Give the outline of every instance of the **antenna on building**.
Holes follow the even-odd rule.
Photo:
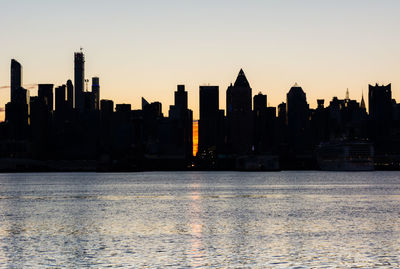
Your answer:
[[[80,47],[80,51],[83,52],[83,47]]]

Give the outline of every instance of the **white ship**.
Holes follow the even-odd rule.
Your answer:
[[[336,142],[322,143],[318,146],[317,151],[317,159],[319,166],[321,170],[330,171],[370,171],[374,170],[374,149],[372,144],[368,142],[362,141],[338,141]]]

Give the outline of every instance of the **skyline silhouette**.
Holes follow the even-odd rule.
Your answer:
[[[23,67],[15,58],[10,61],[10,101],[6,105],[6,119],[0,125],[0,168],[20,171],[29,170],[77,169],[90,170],[179,170],[194,169],[217,170],[260,170],[265,171],[285,169],[364,170],[400,168],[400,106],[392,96],[391,84],[383,85],[368,85],[368,100],[369,114],[363,94],[360,102],[352,99],[347,88],[344,99],[333,96],[325,107],[325,99],[317,99],[317,109],[310,108],[305,90],[296,83],[288,90],[285,100],[275,107],[268,104],[268,96],[260,92],[255,95],[243,69],[239,70],[237,77],[226,89],[226,109],[220,109],[219,86],[199,86],[199,120],[194,125],[193,112],[188,103],[189,95],[184,84],[178,84],[174,93],[174,104],[169,106],[168,114],[163,114],[162,101],[149,102],[141,96],[141,109],[135,108],[130,104],[102,98],[101,78],[96,76],[91,78],[91,91],[85,72],[85,55],[82,50],[74,53],[74,77],[62,85],[38,84],[38,94],[34,97],[23,85]],[[73,161],[68,165],[60,165],[60,161]],[[193,125],[199,134],[193,132]],[[56,165],[48,161],[58,161]]]

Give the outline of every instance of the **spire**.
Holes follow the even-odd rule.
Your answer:
[[[240,69],[239,73],[236,80],[234,84],[234,86],[245,87],[250,87],[249,83],[247,79],[243,70],[244,69]]]
[[[345,99],[347,100],[351,99],[349,97],[349,91],[348,87],[346,91],[346,95]]]
[[[360,107],[364,109],[366,109],[365,103],[363,95],[363,91],[362,93],[362,97]]]

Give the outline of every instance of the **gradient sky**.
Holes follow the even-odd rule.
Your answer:
[[[17,59],[24,67],[24,83],[52,83],[60,85],[73,78],[73,53],[83,46],[86,57],[86,77],[100,76],[101,99],[112,99],[117,103],[131,103],[134,109],[140,108],[140,97],[144,97],[149,101],[162,101],[164,114],[168,112],[168,106],[173,104],[173,92],[178,84],[185,84],[189,94],[189,105],[194,111],[194,116],[198,119],[198,86],[207,84],[220,86],[220,107],[225,109],[225,94],[227,86],[234,81],[240,68],[243,68],[255,94],[260,91],[268,95],[268,103],[273,107],[286,100],[286,93],[296,81],[305,90],[310,107],[315,107],[317,97],[330,100],[334,95],[344,99],[346,88],[350,88],[350,98],[360,100],[362,89],[367,97],[368,83],[392,83],[392,91],[395,98],[400,99],[400,0],[297,1],[248,1],[193,1],[189,0],[183,1],[124,1],[120,0],[106,1],[0,0],[0,30],[1,36],[0,59],[0,86],[9,85],[11,57]],[[10,94],[8,89],[0,89],[0,107],[10,100]],[[36,95],[38,90],[32,90],[30,95]]]

